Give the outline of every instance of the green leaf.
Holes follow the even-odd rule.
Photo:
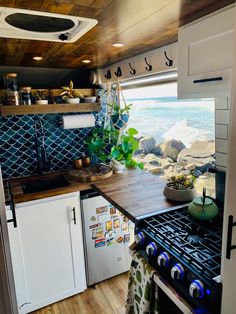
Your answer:
[[[142,279],[141,272],[137,270],[136,273],[136,278],[141,284]]]
[[[128,134],[132,136],[138,134],[138,131],[134,128],[129,128],[127,131]]]
[[[144,163],[137,163],[137,165],[142,171],[144,168]]]
[[[144,298],[148,301],[150,301],[151,293],[151,284],[148,282],[147,282],[144,293]]]

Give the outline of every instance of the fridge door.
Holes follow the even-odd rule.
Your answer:
[[[134,238],[134,224],[130,221],[113,206],[102,197],[98,196],[83,200],[82,204],[84,228],[84,232],[87,273],[87,284],[91,285],[129,270],[131,261],[129,254],[129,246],[132,242]]]

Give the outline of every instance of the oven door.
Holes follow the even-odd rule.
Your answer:
[[[168,313],[175,314],[183,314],[181,313],[188,314],[195,313],[194,309],[181,297],[180,297],[172,287],[158,274],[156,273],[154,276],[154,281],[156,285],[157,293],[159,308],[159,313],[157,314],[164,314]]]

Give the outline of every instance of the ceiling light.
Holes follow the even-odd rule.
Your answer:
[[[112,46],[115,47],[123,47],[126,45],[122,43],[113,43]]]
[[[87,64],[92,62],[90,61],[92,60],[86,59],[84,60],[82,60],[82,62]]]
[[[44,59],[42,58],[44,57],[36,56],[32,58],[37,61]]]

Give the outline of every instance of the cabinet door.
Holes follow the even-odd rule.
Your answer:
[[[233,59],[234,25],[234,18],[235,8],[231,8],[219,13],[211,15],[207,17],[183,27],[179,30],[178,41],[178,98],[193,98],[214,97],[218,94],[230,94]]]
[[[82,291],[86,288],[83,245],[79,198],[78,192],[57,197],[51,197],[46,199],[20,204],[16,207],[16,214],[18,226],[17,231],[11,235],[11,239],[13,266],[19,308],[21,313],[25,313],[41,307]]]

